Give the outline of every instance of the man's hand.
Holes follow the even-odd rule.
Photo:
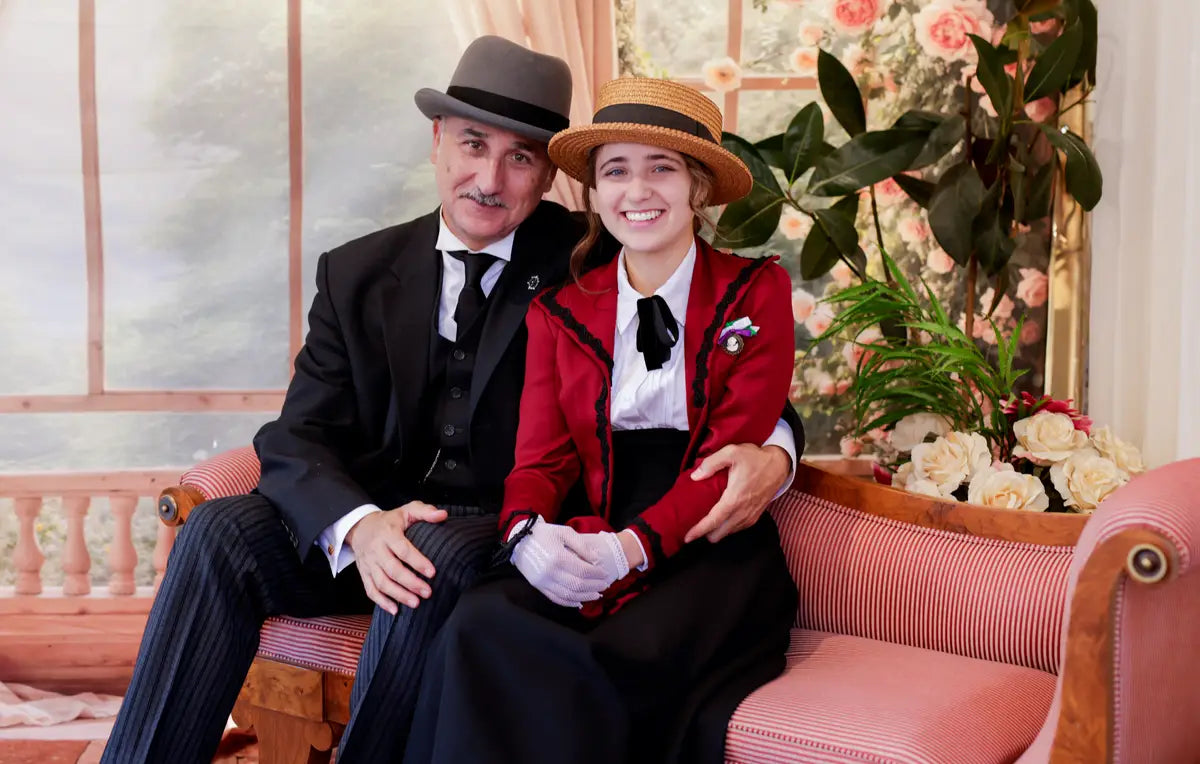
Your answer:
[[[791,460],[787,453],[778,446],[761,447],[749,444],[736,444],[726,446],[704,459],[691,476],[693,480],[707,479],[723,469],[729,469],[728,484],[718,503],[685,535],[685,544],[704,536],[714,543],[732,533],[749,527],[756,523],[767,506],[791,472]]]
[[[419,573],[427,579],[435,574],[434,565],[405,537],[405,531],[416,522],[443,522],[448,515],[445,511],[419,501],[413,501],[391,511],[371,513],[359,520],[346,535],[345,542],[352,550],[367,596],[380,607],[393,615],[398,613],[397,602],[416,609],[421,599],[430,597],[432,590],[428,582],[416,574]]]

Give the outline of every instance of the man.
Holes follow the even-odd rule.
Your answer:
[[[178,537],[146,630],[134,675],[103,760],[107,762],[209,761],[257,648],[259,627],[268,616],[374,612],[352,691],[351,716],[339,748],[339,762],[387,761],[403,746],[426,646],[462,592],[487,564],[498,540],[496,513],[512,463],[524,366],[526,306],[541,289],[565,279],[568,254],[583,230],[576,216],[541,198],[555,177],[544,144],[568,123],[571,83],[566,63],[491,36],[468,46],[445,94],[427,88],[416,93],[417,106],[434,121],[432,152],[441,206],[435,213],[374,233],[321,255],[307,335],[280,415],[254,438],[263,471],[257,492],[197,506]],[[744,445],[713,456],[707,473],[730,468],[730,486],[722,503],[691,532],[716,538],[752,523],[788,475],[792,460],[785,448]]]

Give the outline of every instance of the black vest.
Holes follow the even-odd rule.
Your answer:
[[[428,468],[419,481],[421,499],[434,504],[478,505],[480,501],[470,459],[470,393],[480,337],[484,323],[493,303],[490,297],[464,337],[457,342],[451,342],[438,334],[436,319],[433,324],[431,341],[430,379],[425,398],[430,416],[428,420],[429,448]]]

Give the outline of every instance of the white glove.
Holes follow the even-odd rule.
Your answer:
[[[587,544],[582,541],[585,537],[568,526],[547,523],[539,516],[532,520],[532,531],[518,542],[511,555],[511,561],[528,581],[554,603],[564,607],[580,608],[583,602],[597,600],[610,583],[604,570],[596,566],[594,557]]]
[[[580,538],[582,542],[589,551],[589,556],[595,560],[596,567],[603,571],[605,578],[604,590],[613,583],[625,577],[630,572],[630,567],[620,540],[617,533],[602,531],[597,533],[581,534]]]

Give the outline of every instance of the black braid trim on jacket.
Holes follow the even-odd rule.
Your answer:
[[[506,541],[502,539],[497,550],[494,554],[492,560],[493,566],[501,565],[510,561],[513,551],[519,542],[532,533],[533,528],[540,515],[531,508],[514,512],[511,517],[517,522],[525,518],[525,524],[518,532],[514,534]]]
[[[630,522],[628,527],[634,527],[641,531],[650,542],[651,550],[650,549],[651,560],[655,565],[665,558],[660,534],[652,528],[649,525],[641,516],[635,518]]]
[[[749,280],[756,270],[772,262],[771,258],[763,257],[751,261],[740,271],[738,275],[728,286],[725,293],[717,305],[712,321],[705,331],[701,345],[695,361],[696,365],[693,381],[693,408],[702,409],[706,403],[705,384],[709,371],[708,362],[717,338],[717,333],[724,324],[725,314],[737,297],[739,291]]]
[[[591,349],[608,370],[608,383],[601,386],[600,394],[595,402],[596,422],[596,433],[600,446],[600,453],[603,476],[600,495],[600,511],[603,513],[608,503],[609,484],[611,479],[610,448],[608,437],[609,422],[607,413],[608,389],[611,384],[614,361],[598,338],[583,324],[576,319],[570,310],[557,301],[557,296],[563,287],[559,286],[545,293],[541,300],[552,315],[559,319],[567,329],[575,334],[583,344]]]

